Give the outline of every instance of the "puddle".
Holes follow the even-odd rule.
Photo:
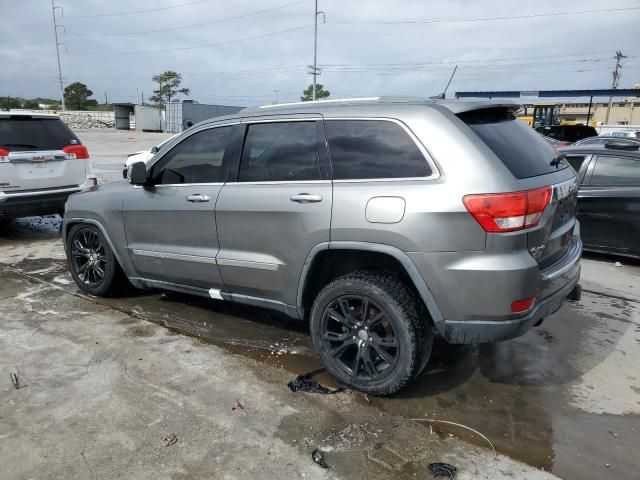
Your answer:
[[[626,445],[640,445],[640,417],[633,411],[624,413],[630,402],[637,402],[640,393],[629,390],[631,396],[621,403],[612,398],[599,396],[599,383],[608,381],[599,370],[613,360],[628,363],[627,371],[632,372],[638,360],[637,345],[640,334],[638,305],[586,293],[579,304],[568,304],[539,328],[516,340],[496,344],[467,347],[436,346],[432,360],[423,375],[402,392],[390,398],[356,396],[359,400],[390,414],[413,418],[426,418],[463,424],[484,434],[500,453],[533,466],[570,478],[600,478],[613,471],[604,467],[618,458],[617,478],[625,478],[623,464],[634,464],[635,454],[624,449],[610,450],[612,436],[606,432],[614,428],[624,432]],[[99,303],[165,327],[171,332],[195,337],[194,345],[214,344],[234,354],[286,370],[292,377],[321,368],[312,346],[306,324],[268,310],[175,293],[132,291],[125,297],[94,300]],[[63,260],[24,260],[13,267],[75,293],[76,286],[59,281],[67,276]],[[444,438],[455,436],[486,450],[490,448],[483,438],[463,428],[436,422],[431,425],[432,431]],[[137,336],[154,335],[154,327],[132,320],[120,321],[129,325],[127,334]],[[320,384],[332,388],[340,387],[327,372],[313,376]],[[617,416],[598,414],[588,409],[596,404],[619,411]],[[34,295],[29,290],[24,299],[29,302]],[[636,348],[635,357],[630,354],[630,344]],[[615,392],[619,385],[609,387]]]

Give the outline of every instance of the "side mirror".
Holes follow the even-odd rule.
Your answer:
[[[132,164],[129,168],[129,180],[132,185],[140,185],[144,186],[147,185],[147,177],[146,166],[144,162],[137,162]]]
[[[150,153],[155,155],[159,150],[158,146],[155,146],[150,149]]]

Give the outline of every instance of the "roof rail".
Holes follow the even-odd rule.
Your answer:
[[[271,105],[263,105],[258,108],[273,108],[285,106],[303,105],[324,104],[329,103],[346,102],[344,103],[351,102],[376,101],[382,97],[364,97],[360,98],[331,99],[325,100],[305,101],[275,104]]]
[[[627,140],[623,138],[617,139],[607,140],[604,145],[606,149],[627,150],[636,150],[640,149],[640,143],[631,140]]]

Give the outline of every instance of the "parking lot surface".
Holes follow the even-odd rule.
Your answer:
[[[432,362],[415,384],[391,398],[368,398],[351,390],[327,396],[290,392],[285,385],[297,375],[320,368],[305,325],[269,311],[172,293],[129,291],[116,298],[98,299],[81,294],[69,276],[58,231],[59,219],[55,216],[22,220],[0,227],[0,375],[0,456],[4,460],[0,478],[314,478],[428,478],[426,463],[447,462],[458,466],[458,478],[497,478],[636,479],[640,468],[637,447],[640,443],[640,263],[601,256],[583,259],[583,297],[579,303],[568,303],[539,327],[513,341],[463,348],[438,345]],[[104,131],[77,133],[90,150],[95,169],[103,181],[119,179],[125,154],[155,145],[167,135]],[[311,460],[311,452],[319,447],[331,469],[322,469]],[[18,372],[22,389],[13,388],[8,373]],[[325,373],[316,377],[323,385],[338,387]]]

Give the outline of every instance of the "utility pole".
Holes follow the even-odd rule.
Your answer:
[[[61,43],[58,38],[58,27],[62,25],[57,25],[56,9],[59,9],[62,13],[63,11],[62,7],[55,6],[54,0],[51,0],[54,29],[57,58],[58,74],[58,78],[59,82],[62,101],[62,111],[66,111],[66,105],[64,95],[64,87],[61,67],[60,56],[60,47]]]
[[[104,93],[105,101],[105,105],[108,104],[108,96],[106,90]]]
[[[326,20],[325,12],[318,10],[318,0],[315,0],[314,17],[314,50],[313,65],[308,66],[313,77],[312,92],[312,99],[314,102],[317,98],[316,91],[317,77],[320,73],[317,64],[317,37],[318,17],[321,13],[323,16],[323,24]]]
[[[621,72],[620,71],[622,67],[621,60],[628,57],[618,50],[614,58],[616,61],[615,67],[612,73],[612,84],[611,89],[616,90],[618,86],[619,80],[621,76]],[[610,95],[604,124],[607,125],[609,120],[610,111],[612,107],[613,95]]]

